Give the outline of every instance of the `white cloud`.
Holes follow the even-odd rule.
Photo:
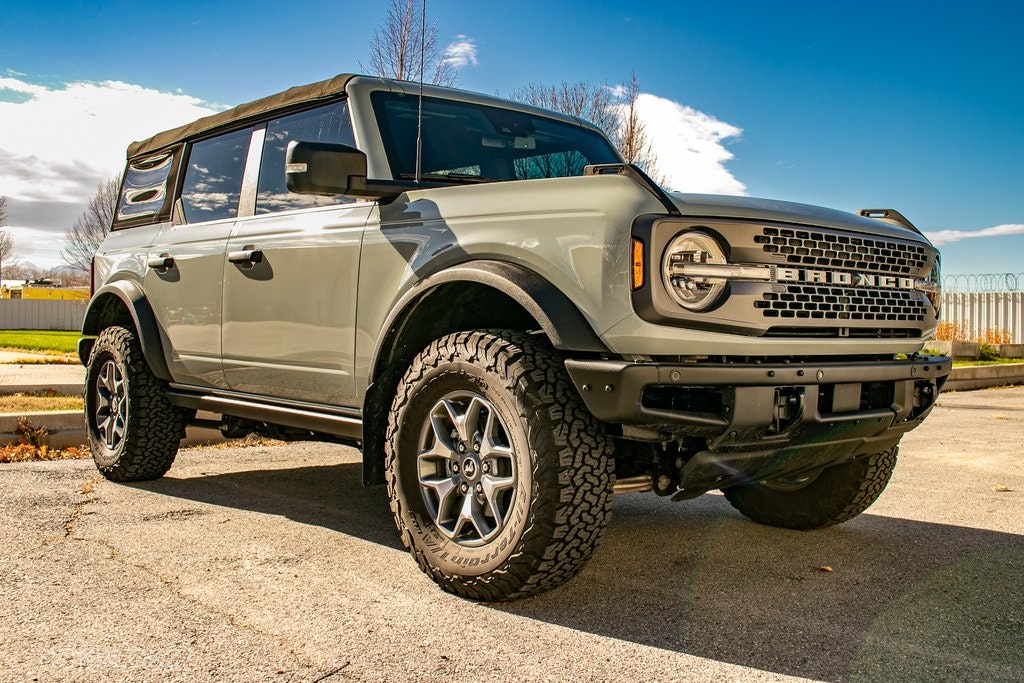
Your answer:
[[[455,67],[461,67],[478,64],[477,53],[477,47],[473,39],[459,33],[453,42],[446,46],[442,61]]]
[[[973,231],[957,230],[945,230],[926,232],[928,239],[936,246],[946,245],[966,239],[980,238],[1024,234],[1024,224],[1005,224]]]
[[[742,133],[742,129],[675,101],[647,93],[641,93],[637,100],[637,112],[646,129],[647,135],[657,156],[657,168],[665,176],[667,188],[686,192],[746,195],[746,185],[740,181],[724,165],[735,156],[723,144],[731,138],[738,138]]]
[[[15,239],[16,253],[41,265],[60,265],[59,250],[68,215],[77,215],[102,181],[122,171],[127,146],[131,142],[210,114],[221,108],[187,95],[164,92],[118,81],[78,82],[52,87],[31,83],[8,72],[0,81],[0,92],[8,95],[0,100],[0,130],[6,132],[0,140],[0,195],[8,196],[9,222],[7,228]],[[49,233],[49,250],[40,235]]]

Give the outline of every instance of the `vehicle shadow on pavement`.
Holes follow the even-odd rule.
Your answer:
[[[841,526],[817,532],[797,532],[760,526],[744,519],[719,495],[708,495],[681,505],[649,495],[627,495],[616,499],[615,517],[592,561],[566,586],[531,599],[494,605],[494,609],[586,632],[772,672],[832,681],[942,679],[1024,680],[1024,536],[865,514]],[[319,526],[391,548],[401,549],[382,487],[363,488],[359,463],[243,471],[164,479],[132,485],[145,490],[194,501],[286,517],[300,523]],[[671,673],[651,671],[659,679]]]
[[[199,502],[285,517],[299,523],[322,527],[385,546],[404,551],[393,522],[383,487],[362,487],[362,464],[344,463],[336,465],[242,471],[178,478],[174,474],[157,480],[132,484],[136,488]]]
[[[764,527],[745,520],[720,496],[710,494],[682,506],[644,494],[617,498],[614,519],[592,562],[565,587],[525,601],[500,605],[504,611],[628,641],[774,672],[823,680],[1024,680],[1024,536],[865,514],[842,526],[815,532],[800,532]]]

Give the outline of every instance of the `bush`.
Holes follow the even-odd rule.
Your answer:
[[[986,361],[1000,360],[999,350],[992,345],[984,343],[980,343],[979,352],[979,360]]]

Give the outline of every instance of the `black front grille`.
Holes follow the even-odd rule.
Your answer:
[[[754,307],[762,310],[763,317],[856,321],[925,322],[927,314],[926,303],[917,292],[902,290],[874,289],[796,284],[785,286],[785,291],[764,292],[761,301],[754,301]]]
[[[763,227],[761,235],[754,235],[754,242],[761,245],[764,253],[784,256],[787,264],[892,275],[917,277],[927,264],[927,253],[924,246],[879,238],[870,238],[823,231],[783,228]]]

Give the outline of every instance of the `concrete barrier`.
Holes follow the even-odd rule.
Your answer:
[[[62,448],[70,446],[80,446],[87,443],[84,415],[82,411],[55,411],[0,414],[0,444],[20,443],[23,435],[17,431],[17,424],[21,417],[26,417],[32,427],[44,427],[48,432],[43,442],[51,448]],[[181,446],[201,445],[228,441],[219,430],[191,426],[186,429],[186,436],[181,442]]]
[[[1011,385],[1024,383],[1024,363],[955,367],[952,371],[944,386],[942,391],[958,391],[979,389],[991,387]]]
[[[997,346],[1000,357],[1012,359],[1024,358],[1024,344],[1001,344]]]
[[[974,360],[979,358],[980,354],[980,345],[975,342],[945,341],[932,341],[925,344],[928,349],[937,351],[944,355],[957,359]]]

